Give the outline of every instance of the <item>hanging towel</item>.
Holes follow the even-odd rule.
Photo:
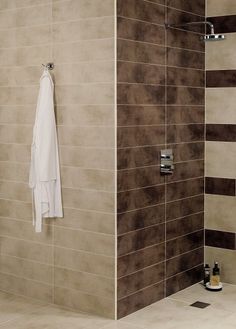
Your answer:
[[[63,217],[61,194],[61,188],[59,162],[57,135],[54,108],[53,93],[54,95],[54,87],[52,79],[48,70],[46,68],[40,80],[40,87],[36,111],[35,125],[33,131],[33,140],[31,148],[31,165],[30,170],[29,185],[32,190],[33,200],[33,222],[36,232],[42,232],[42,218]]]

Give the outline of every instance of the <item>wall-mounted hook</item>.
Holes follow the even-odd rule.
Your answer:
[[[41,65],[43,66],[49,70],[53,70],[54,68],[54,63],[47,63],[46,65],[44,64]]]

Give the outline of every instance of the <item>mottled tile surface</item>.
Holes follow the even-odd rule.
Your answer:
[[[194,2],[182,1],[170,1],[118,0],[117,73],[118,77],[117,92],[117,120],[118,124],[117,137],[117,181],[118,193],[117,197],[118,259],[118,317],[122,317],[148,305],[170,293],[184,288],[200,280],[203,260],[202,248],[204,240],[203,225],[204,197],[204,163],[205,71],[205,45],[199,41],[202,28],[193,28],[188,31],[181,29],[169,29],[165,32],[164,20],[176,24],[194,20],[204,20],[205,12],[205,1],[199,0]],[[173,148],[175,167],[173,176],[165,177],[160,174],[160,151],[167,148]],[[163,291],[163,283],[167,278],[167,272],[162,270],[162,264],[168,267],[168,283]],[[191,256],[187,261],[186,251]],[[196,267],[196,275],[191,269]]]

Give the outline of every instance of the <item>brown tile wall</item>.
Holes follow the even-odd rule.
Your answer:
[[[204,44],[199,41],[201,30],[188,31],[177,29],[165,29],[164,22],[178,23],[190,20],[204,20],[205,12],[205,0],[187,1],[171,1],[117,0],[117,78],[117,99],[118,103],[117,114],[117,170],[117,183],[118,193],[117,197],[118,257],[118,318],[122,317],[167,296],[196,282],[200,281],[202,273],[204,239],[203,222],[204,200],[204,137],[205,61]],[[174,148],[175,170],[173,176],[165,177],[160,175],[160,149]]]
[[[65,0],[61,1],[47,0],[0,0],[0,250],[0,289],[68,307],[111,317],[115,316],[115,200],[115,159],[114,60],[114,0]],[[42,234],[35,234],[32,224],[31,193],[28,186],[28,178],[32,132],[40,77],[42,73],[41,63],[54,62],[55,97],[60,151],[64,219],[46,220]]]

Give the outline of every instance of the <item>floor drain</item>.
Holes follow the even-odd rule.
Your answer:
[[[198,301],[194,303],[190,305],[190,306],[198,308],[203,309],[209,306],[210,304]]]

